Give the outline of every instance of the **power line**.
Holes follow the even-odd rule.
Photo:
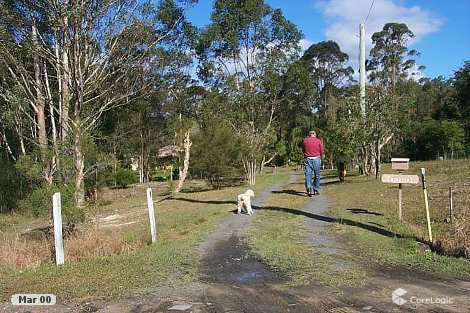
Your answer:
[[[373,6],[375,2],[375,0],[372,0],[372,2],[367,15],[365,20],[364,23],[364,25],[367,21],[371,12]]]

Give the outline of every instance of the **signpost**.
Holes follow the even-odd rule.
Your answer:
[[[419,184],[420,178],[418,175],[402,175],[402,171],[408,170],[409,166],[409,158],[392,158],[392,169],[398,170],[399,174],[382,174],[381,181],[385,183],[394,183],[399,185],[399,201],[398,214],[399,220],[402,220],[402,184]],[[433,241],[431,226],[429,207],[427,193],[425,169],[421,168],[421,179],[424,195],[426,214],[428,230],[429,240],[431,244]],[[451,197],[450,207],[451,221],[452,219],[452,190],[453,189],[449,188],[450,197]]]
[[[383,174],[381,178],[382,182],[387,183],[409,184],[418,184],[419,182],[419,176],[417,175],[411,175],[391,174]]]
[[[399,196],[398,203],[399,201],[398,210],[398,216],[399,220],[402,220],[402,184],[419,184],[419,175],[402,175],[401,172],[405,170],[408,170],[409,166],[409,158],[392,158],[392,169],[398,170],[399,174],[382,174],[381,181],[385,183],[394,183],[398,184],[399,190]]]

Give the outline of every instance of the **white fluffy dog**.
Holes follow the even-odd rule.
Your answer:
[[[253,212],[251,204],[251,197],[255,197],[254,191],[250,189],[244,192],[246,193],[240,194],[237,197],[237,212],[239,215],[242,211],[242,209],[246,210],[247,215],[248,213],[250,216]]]

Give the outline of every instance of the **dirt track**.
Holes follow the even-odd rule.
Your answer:
[[[53,307],[22,310],[8,306],[2,312],[90,312],[139,313],[162,312],[191,312],[195,313],[212,312],[296,312],[300,313],[315,312],[470,312],[470,282],[451,279],[413,271],[406,268],[368,268],[367,264],[347,264],[334,257],[345,253],[328,230],[335,220],[325,215],[328,205],[327,199],[322,195],[310,198],[307,208],[300,213],[286,210],[286,214],[301,214],[306,217],[305,224],[311,232],[309,239],[313,246],[325,253],[331,254],[337,263],[335,268],[339,270],[351,266],[359,266],[366,270],[368,278],[364,285],[358,288],[343,288],[340,293],[334,293],[329,289],[315,284],[299,287],[289,287],[286,283],[289,278],[272,270],[249,253],[249,248],[240,242],[240,237],[249,229],[258,209],[262,208],[267,198],[274,192],[281,192],[289,190],[289,184],[303,178],[300,173],[292,173],[291,181],[281,186],[273,186],[256,196],[253,202],[255,211],[253,216],[235,214],[227,220],[198,247],[202,256],[198,282],[181,289],[160,288],[152,295],[146,297],[123,299],[113,303],[97,302],[72,306],[57,305]],[[399,306],[392,301],[392,291],[402,288],[408,292],[402,299],[419,298],[424,297],[453,302],[445,304],[424,304],[416,305],[409,302]]]

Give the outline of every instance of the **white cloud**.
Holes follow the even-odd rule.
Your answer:
[[[412,48],[413,44],[418,42],[428,35],[439,30],[443,20],[429,11],[425,10],[418,6],[406,7],[401,4],[401,1],[383,0],[327,0],[317,2],[316,7],[325,17],[326,24],[325,37],[338,43],[342,51],[349,55],[351,64],[356,71],[358,70],[359,47],[359,24],[365,22],[366,52],[367,58],[372,45],[371,38],[372,34],[383,29],[384,24],[391,22],[405,23],[415,36],[407,47]],[[367,16],[373,2],[373,6],[368,17]]]

